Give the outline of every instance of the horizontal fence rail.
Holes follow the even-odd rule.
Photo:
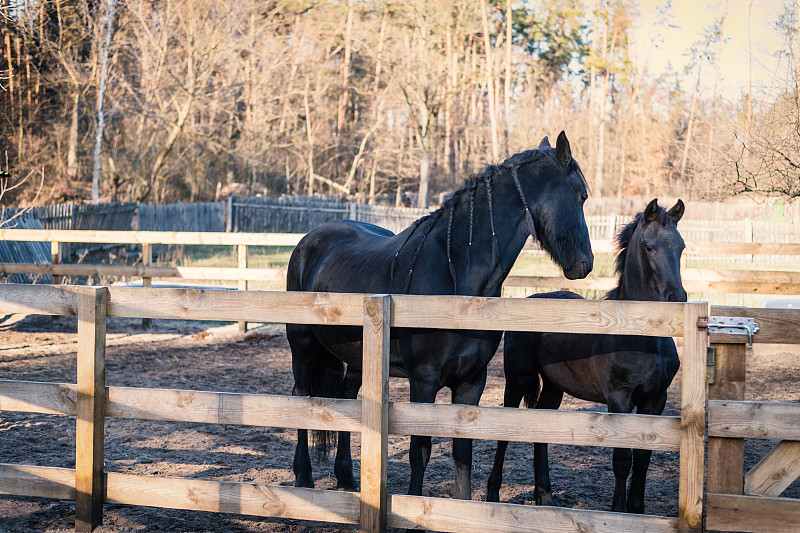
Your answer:
[[[286,278],[286,268],[248,268],[248,246],[295,246],[304,235],[296,233],[249,233],[79,230],[0,229],[0,241],[38,241],[51,243],[52,263],[35,262],[0,263],[0,273],[8,276],[35,275],[58,284],[62,276],[142,277],[144,286],[150,286],[150,280],[238,281],[238,289],[246,289],[249,282],[283,282]],[[800,295],[800,271],[774,270],[688,268],[684,265],[682,276],[684,286],[689,293],[726,293],[780,295]],[[237,246],[240,264],[235,268],[206,267],[152,266],[152,245],[198,245]],[[112,243],[142,246],[142,265],[129,266],[76,264],[62,264],[58,243],[80,243]],[[743,258],[764,257],[782,257],[789,261],[800,254],[800,243],[732,242],[687,242],[686,255],[706,258],[738,256]],[[616,278],[591,276],[578,280],[566,280],[561,275],[545,276],[510,275],[503,286],[511,287],[608,291],[616,285]],[[613,241],[597,237],[591,242],[595,254],[614,254]],[[522,253],[544,254],[535,245],[528,243]]]
[[[379,531],[389,527],[419,527],[448,531],[484,531],[490,521],[496,531],[554,531],[577,522],[594,531],[699,531],[702,513],[703,445],[706,304],[544,300],[437,296],[339,294],[142,288],[94,288],[0,284],[0,312],[79,315],[79,384],[0,381],[0,409],[76,416],[93,422],[82,432],[97,452],[79,457],[75,470],[0,464],[0,493],[76,499],[76,528],[86,530],[97,525],[103,502],[133,504],[361,524],[362,531]],[[683,418],[580,412],[554,412],[454,405],[388,403],[388,347],[391,327],[482,329],[634,334],[684,337],[682,405]],[[386,494],[386,436],[390,433],[446,436],[643,448],[680,452],[679,518],[634,516],[600,511],[557,510],[550,508],[526,509],[511,505]],[[95,380],[104,363],[104,317],[240,320],[364,326],[364,386],[361,401],[179,390],[108,387]],[[361,494],[214,481],[103,473],[102,466],[102,418],[113,417],[356,431],[362,432],[362,477]],[[531,316],[544,317],[540,323],[531,323]],[[81,415],[88,407],[94,415]]]

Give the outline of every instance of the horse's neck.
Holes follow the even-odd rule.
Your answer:
[[[656,300],[649,289],[646,284],[639,265],[628,265],[634,261],[629,257],[623,267],[623,271],[620,275],[618,286],[615,290],[610,293],[609,299],[619,300],[642,301],[649,301]]]
[[[527,233],[521,230],[519,223],[522,219],[523,207],[514,187],[505,180],[496,180],[493,184],[493,225],[489,211],[488,197],[484,183],[474,205],[474,218],[470,267],[465,280],[470,286],[465,288],[474,294],[485,295],[493,295],[498,293],[502,284],[520,252],[527,237]],[[469,221],[469,199],[459,202],[455,216],[459,221]],[[457,271],[465,272],[465,265],[457,265]],[[493,246],[497,251],[496,263],[493,254]],[[494,225],[494,237],[491,231]]]

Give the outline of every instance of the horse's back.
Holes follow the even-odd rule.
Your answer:
[[[287,270],[287,291],[345,292],[365,292],[387,290],[381,286],[385,276],[379,269],[387,254],[384,249],[395,236],[392,232],[377,225],[350,220],[336,220],[321,225],[313,229],[302,238],[292,253]]]

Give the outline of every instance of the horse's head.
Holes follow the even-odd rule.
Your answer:
[[[622,278],[620,285],[620,298],[642,300],[687,302],[687,293],[683,287],[680,272],[680,261],[685,245],[684,241],[677,228],[677,223],[684,214],[685,207],[680,199],[669,211],[658,205],[657,199],[653,199],[642,213],[637,214],[636,218],[619,232],[617,240],[620,249],[616,267]]]
[[[561,268],[568,279],[585,278],[593,268],[593,257],[588,229],[584,218],[583,205],[588,195],[586,181],[578,165],[572,157],[569,142],[563,130],[558,137],[554,150],[545,136],[536,151],[538,156],[533,163],[519,165],[518,174],[523,193],[530,205],[534,228],[533,236]]]

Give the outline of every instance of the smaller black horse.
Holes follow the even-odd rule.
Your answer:
[[[639,414],[661,415],[666,403],[667,390],[680,365],[674,339],[642,336],[517,332],[505,332],[504,367],[506,379],[504,402],[505,407],[518,407],[523,397],[527,408],[558,409],[565,392],[579,399],[606,404],[611,413],[631,413],[635,407]],[[685,302],[687,297],[680,278],[680,258],[685,246],[676,226],[684,212],[684,203],[679,200],[668,212],[654,200],[617,234],[618,253],[615,265],[620,280],[617,287],[605,295],[604,299]],[[614,448],[613,469],[616,481],[613,502],[613,511],[643,513],[645,482],[652,451]],[[546,443],[535,443],[534,448],[535,499],[538,505],[554,505],[551,487]],[[508,442],[499,441],[487,489],[487,501],[499,501],[503,464]],[[538,298],[580,299],[580,295],[567,291],[531,295]],[[626,500],[626,482],[633,465],[629,495]]]

